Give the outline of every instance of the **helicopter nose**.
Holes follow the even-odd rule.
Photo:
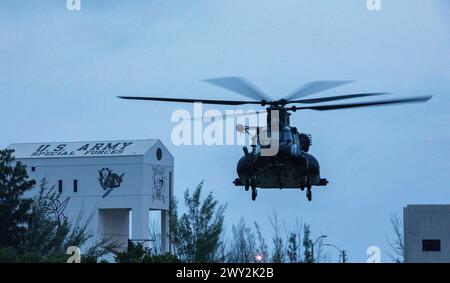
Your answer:
[[[290,156],[291,154],[291,146],[289,145],[283,144],[279,144],[278,147],[279,147],[278,150],[278,154],[276,155],[283,156]]]
[[[290,155],[296,157],[300,155],[299,145],[298,147],[298,145],[294,143],[294,144],[291,145],[290,150]]]

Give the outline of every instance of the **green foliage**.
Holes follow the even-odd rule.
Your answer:
[[[61,194],[54,189],[53,187],[49,188],[44,178],[39,185],[39,192],[34,199],[31,211],[32,217],[26,233],[25,246],[27,251],[40,255],[45,258],[66,258],[66,251],[69,246],[82,246],[90,237],[86,232],[88,222],[83,224],[81,222],[82,214],[80,214],[73,228],[68,219],[63,215],[63,211],[65,204],[61,202]]]
[[[203,180],[196,188],[191,196],[187,189],[185,193],[184,198],[187,211],[179,219],[176,210],[176,202],[172,201],[171,218],[171,240],[175,248],[175,252],[182,261],[187,262],[214,262],[218,260],[217,252],[220,246],[220,236],[223,230],[224,212],[226,206],[220,205],[210,192],[203,201],[201,198]]]
[[[269,254],[268,247],[262,234],[260,228],[259,224],[256,222],[254,222],[255,227],[258,241],[257,253],[260,257],[261,255],[261,262],[267,262],[267,261],[269,258]]]
[[[268,217],[271,224],[273,232],[273,239],[272,237],[273,245],[273,250],[271,258],[272,263],[281,263],[285,262],[286,253],[282,237],[281,236],[281,230],[280,225],[277,214],[273,213],[273,218]]]
[[[63,213],[66,204],[68,199],[62,201],[61,195],[53,187],[49,188],[45,179],[39,184],[39,191],[34,198],[24,197],[24,193],[32,189],[35,184],[35,180],[29,180],[25,166],[19,162],[15,162],[12,150],[0,150],[0,225],[2,229],[0,235],[0,262],[66,262],[67,258],[66,251],[69,246],[76,246],[81,247],[91,237],[87,230],[92,215],[82,224],[83,215],[81,213],[75,223],[70,223]],[[96,261],[96,258],[106,253],[105,249],[101,248],[101,243],[90,248],[84,256],[87,261]]]
[[[181,262],[176,256],[169,253],[165,253],[167,254],[151,255],[144,257],[143,262],[146,263],[179,263]]]
[[[299,261],[297,251],[298,251],[297,236],[295,233],[291,233],[289,237],[288,244],[287,253],[288,259],[289,257],[289,262],[294,263],[300,262]]]
[[[18,259],[17,252],[14,248],[10,247],[0,247],[0,263],[14,263],[18,262]]]
[[[283,263],[285,259],[285,251],[283,246],[283,242],[282,238],[278,237],[274,237],[273,239],[273,243],[274,247],[272,255],[272,262],[275,263]]]
[[[150,249],[146,247],[141,243],[136,244],[130,241],[128,244],[127,250],[120,252],[116,252],[115,259],[116,263],[173,263],[180,262],[177,257],[168,253],[163,255],[159,254],[152,254]]]
[[[305,224],[304,227],[303,245],[304,249],[304,257],[303,261],[306,263],[314,263],[314,256],[312,253],[312,246],[311,235],[310,226]]]
[[[125,250],[121,252],[116,253],[115,257],[115,261],[118,263],[138,263],[142,262],[146,254],[150,254],[150,253],[149,249],[143,246],[143,244],[139,243],[135,244],[131,241],[129,241],[127,250]]]
[[[229,262],[238,263],[250,263],[255,262],[256,252],[256,245],[255,236],[250,227],[246,225],[244,218],[241,218],[237,225],[232,225],[232,240],[229,253],[228,260]]]
[[[35,184],[35,180],[28,180],[28,176],[26,171],[26,167],[20,162],[15,162],[13,155],[13,150],[5,149],[7,150],[0,150],[0,225],[1,229],[0,238],[0,247],[14,247],[14,250],[24,253],[27,249],[22,245],[26,236],[27,231],[27,227],[31,221],[32,215],[31,213],[32,199],[28,198],[22,197],[24,193],[32,189]]]

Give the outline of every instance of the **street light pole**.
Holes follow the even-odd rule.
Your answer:
[[[322,238],[326,238],[328,236],[326,235],[320,235],[315,241],[313,244],[311,240],[310,241],[311,245],[312,243],[311,248],[312,258],[313,262],[315,261],[314,256],[314,247],[318,241]]]
[[[346,263],[346,254],[345,250],[342,250],[335,245],[331,244],[323,244],[326,246],[330,246],[336,248],[339,252],[339,259],[342,255],[342,263]]]

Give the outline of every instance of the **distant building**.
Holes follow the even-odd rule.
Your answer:
[[[408,205],[404,209],[404,236],[405,258],[405,262],[410,263],[437,263],[450,262],[450,205]]]
[[[29,177],[33,179],[38,183],[45,177],[49,184],[61,193],[61,203],[68,202],[63,212],[74,223],[81,212],[85,213],[85,219],[90,215],[94,215],[89,228],[94,234],[93,242],[108,239],[118,242],[123,249],[127,247],[128,239],[148,243],[149,237],[149,210],[160,211],[160,231],[156,231],[161,237],[161,250],[169,253],[169,204],[173,189],[174,158],[160,141],[156,139],[144,140],[102,141],[12,144],[8,148],[15,150],[14,154],[17,160],[27,165]],[[38,193],[36,188],[32,193]]]

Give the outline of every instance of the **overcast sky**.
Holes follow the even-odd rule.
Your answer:
[[[382,11],[368,11],[365,0],[327,1],[275,1],[257,0],[235,1],[111,1],[81,0],[81,11],[68,12],[65,0],[37,1],[1,1],[0,6],[0,96],[2,117],[0,148],[15,142],[64,141],[160,138],[175,156],[175,194],[180,200],[185,189],[195,187],[203,178],[207,189],[228,206],[226,216],[226,230],[242,216],[250,223],[257,221],[262,225],[267,238],[271,237],[267,215],[275,211],[288,227],[298,219],[311,225],[314,237],[326,233],[328,242],[347,250],[350,261],[366,261],[366,248],[374,244],[381,248],[383,261],[389,261],[386,236],[390,231],[389,217],[391,213],[400,213],[406,204],[450,204],[450,95],[450,3],[445,0],[424,1],[420,0],[382,1]],[[200,79],[230,75],[244,76],[278,99],[306,82],[314,80],[358,80],[354,83],[315,96],[360,92],[388,91],[400,96],[433,94],[429,103],[323,112],[304,111],[293,115],[291,123],[314,137],[311,152],[321,162],[321,175],[330,181],[328,186],[314,190],[312,203],[307,201],[304,193],[296,190],[261,190],[255,203],[251,201],[250,193],[231,184],[236,177],[235,166],[242,153],[241,146],[174,146],[169,138],[174,124],[169,121],[173,111],[181,108],[192,111],[191,105],[137,102],[115,99],[116,95],[139,95],[192,98],[241,99],[239,95],[207,85]],[[325,247],[331,261],[337,261],[337,251]]]

